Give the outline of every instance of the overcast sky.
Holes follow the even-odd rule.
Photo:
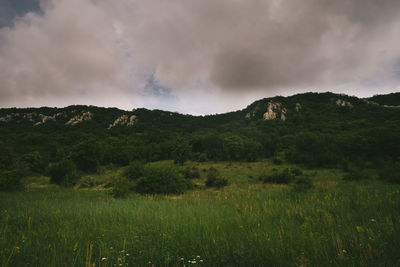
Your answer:
[[[154,108],[193,114],[218,113],[241,109],[259,98],[313,91],[330,91],[363,97],[400,91],[400,0],[183,0],[0,0],[0,107],[10,107],[65,106],[73,104],[82,104],[121,108],[129,110],[139,107]]]

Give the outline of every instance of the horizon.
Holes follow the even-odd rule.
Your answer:
[[[77,104],[105,107],[116,107],[123,110],[138,108],[167,110],[184,114],[201,115],[220,114],[239,109],[246,103],[251,103],[259,99],[278,95],[287,96],[311,91],[341,93],[363,98],[400,91],[400,16],[400,2],[396,0],[370,1],[357,0],[351,1],[305,0],[300,3],[286,0],[274,1],[193,1],[172,0],[167,3],[161,0],[140,1],[136,0],[122,0],[117,2],[108,0],[5,0],[0,2],[0,66],[3,70],[0,74],[0,107],[36,107],[49,106],[64,107]],[[80,16],[76,16],[76,10],[81,10]]]
[[[350,97],[355,97],[359,99],[368,99],[377,96],[385,95],[396,94],[400,93],[400,92],[393,92],[385,94],[373,94],[372,96],[364,97],[358,97],[358,96],[341,93],[336,93],[329,91],[322,92],[312,91],[305,92],[299,93],[286,96],[281,95],[277,95],[270,97],[265,97],[257,99],[245,105],[238,109],[234,110],[230,110],[223,112],[219,113],[201,114],[197,114],[183,113],[176,111],[162,109],[154,108],[139,107],[135,107],[131,109],[126,109],[120,108],[113,106],[101,106],[82,104],[73,104],[65,106],[40,106],[18,107],[0,107],[0,109],[32,109],[47,108],[51,108],[62,109],[75,106],[92,107],[97,108],[116,109],[128,112],[132,112],[138,109],[146,109],[152,111],[159,110],[159,111],[175,113],[182,115],[186,115],[198,117],[205,116],[220,115],[233,112],[241,111],[245,109],[254,103],[261,100],[274,98],[278,97],[282,97],[287,98],[299,95],[308,94],[332,94]]]

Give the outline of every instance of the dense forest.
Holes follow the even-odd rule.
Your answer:
[[[134,161],[150,162],[169,159],[181,164],[186,161],[252,161],[272,157],[276,160],[299,164],[307,168],[333,167],[346,169],[366,167],[380,169],[398,168],[400,157],[400,93],[380,95],[367,99],[329,93],[306,93],[287,97],[276,97],[263,99],[253,103],[242,110],[222,114],[203,116],[193,116],[158,110],[136,109],[129,112],[115,108],[103,108],[91,106],[71,106],[64,108],[19,108],[0,109],[0,157],[1,183],[3,188],[18,187],[17,177],[32,174],[48,174],[54,166],[67,169],[73,168],[79,173],[95,172],[99,166],[112,164],[125,166]]]

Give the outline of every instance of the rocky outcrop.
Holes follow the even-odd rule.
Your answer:
[[[127,115],[123,115],[119,117],[113,122],[113,123],[109,125],[108,129],[110,129],[118,125],[122,125],[131,126],[136,122],[136,116],[134,115],[129,116]]]
[[[82,111],[81,114],[79,114],[73,117],[67,122],[64,124],[68,125],[72,125],[72,126],[92,119],[93,115],[90,111]]]
[[[279,117],[278,116],[280,113],[280,119],[284,121],[286,120],[286,116],[287,110],[286,108],[282,108],[282,104],[281,103],[277,103],[270,101],[269,103],[268,101],[267,113],[266,111],[263,115],[263,119],[266,120],[273,120]]]
[[[51,116],[49,116],[41,114],[36,115],[39,117],[39,121],[34,124],[36,126],[43,124],[44,124],[48,121],[56,121],[56,118],[61,116],[65,115],[64,113],[60,112],[55,114],[54,114]],[[34,121],[32,117],[32,113],[24,114],[27,115],[23,117],[30,119],[29,120],[32,122],[34,122]]]
[[[336,104],[337,105],[343,107],[350,107],[350,108],[354,106],[349,102],[341,99],[337,99]]]
[[[296,108],[295,106],[296,112],[299,112],[300,111],[302,107],[300,103],[296,103]]]

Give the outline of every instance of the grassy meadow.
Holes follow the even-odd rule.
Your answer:
[[[306,170],[304,174],[312,179],[314,187],[306,191],[296,191],[289,185],[263,184],[257,179],[261,173],[272,172],[272,168],[283,169],[288,165],[274,165],[268,161],[250,163],[226,162],[186,163],[187,166],[198,166],[202,178],[194,180],[196,188],[178,196],[131,195],[122,199],[114,199],[106,185],[108,181],[122,174],[122,168],[107,168],[94,175],[89,175],[81,179],[95,181],[91,188],[63,188],[48,184],[48,177],[33,177],[26,180],[28,189],[24,192],[7,193],[0,192],[0,266],[216,266],[400,266],[400,186],[373,180],[353,182],[342,181],[343,173],[337,169]],[[204,187],[205,170],[213,165],[230,182],[229,186],[218,189]]]

